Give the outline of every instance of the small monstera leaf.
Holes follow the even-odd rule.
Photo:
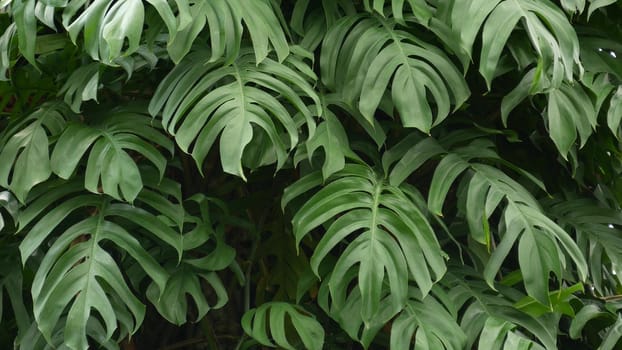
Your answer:
[[[151,119],[145,115],[131,110],[118,109],[102,114],[93,125],[81,123],[74,123],[69,125],[59,138],[51,157],[51,168],[60,178],[69,179],[73,174],[87,150],[89,154],[85,172],[85,188],[94,193],[105,193],[117,199],[122,199],[132,202],[137,196],[143,187],[143,181],[136,161],[129,152],[133,151],[150,161],[158,170],[161,178],[167,163],[166,159],[153,143],[167,150],[172,154],[173,143],[155,127]]]
[[[183,244],[184,251],[188,251],[188,256],[196,256],[192,258],[185,258],[180,262],[174,259],[165,265],[170,274],[163,291],[155,281],[148,287],[147,296],[156,307],[159,313],[170,322],[177,325],[186,323],[189,310],[187,295],[191,298],[196,306],[196,321],[200,320],[212,309],[218,309],[224,306],[228,300],[228,293],[216,271],[219,271],[231,265],[235,257],[235,250],[224,242],[224,225],[213,226],[210,210],[211,199],[202,195],[195,195],[188,200],[196,203],[200,209],[200,216],[186,216],[186,224],[193,226],[192,230],[184,235]],[[208,301],[206,288],[209,287],[216,296],[216,301],[213,305]],[[214,244],[214,248],[206,255],[198,256],[199,252],[203,252],[207,242]]]
[[[266,346],[275,347],[277,346],[289,350],[293,350],[303,348],[314,350],[319,350],[323,348],[325,334],[323,328],[317,320],[300,306],[282,302],[269,302],[255,309],[252,309],[245,313],[242,319],[242,327],[246,333],[261,344]],[[288,323],[290,324],[299,339],[296,343],[293,339],[294,335],[288,333]],[[269,326],[270,334],[267,333],[266,326]]]
[[[442,277],[446,269],[443,252],[425,216],[414,202],[412,188],[391,186],[379,173],[364,165],[349,164],[341,171],[334,174],[296,213],[293,219],[293,228],[297,243],[323,224],[327,223],[326,229],[321,229],[323,235],[316,247],[311,258],[311,267],[318,277],[320,264],[329,256],[331,251],[339,247],[344,247],[331,272],[328,282],[333,308],[340,309],[346,307],[349,293],[360,293],[360,309],[356,311],[367,326],[373,322],[380,313],[387,312],[392,316],[401,311],[407,300],[407,289],[409,276],[413,278],[424,293],[428,292],[435,281]],[[296,197],[321,184],[322,175],[313,172],[287,188],[283,196],[283,206]]]
[[[36,251],[46,250],[38,266],[32,284],[33,311],[38,328],[49,343],[53,343],[53,338],[62,322],[63,343],[71,349],[86,349],[89,343],[87,336],[104,345],[117,331],[122,336],[136,332],[144,319],[145,308],[127,284],[114,256],[116,251],[122,251],[126,254],[124,259],[133,259],[163,291],[169,275],[142,246],[138,238],[140,232],[147,232],[143,239],[152,238],[173,248],[180,256],[182,248],[182,237],[154,215],[144,209],[113,201],[110,197],[93,194],[84,194],[79,181],[69,182],[49,183],[19,216],[20,230],[26,234],[19,247],[24,264]],[[100,321],[95,312],[100,316],[102,323],[95,335],[90,320]]]
[[[44,104],[31,114],[11,125],[0,135],[0,186],[10,189],[20,201],[24,201],[29,191],[36,185],[48,179],[52,172],[50,160],[50,145],[57,136],[64,130],[68,117],[72,114],[64,103],[60,102]]]
[[[205,158],[216,140],[220,136],[220,151],[222,167],[225,172],[245,178],[242,165],[243,155],[247,147],[261,132],[270,140],[266,147],[273,147],[278,169],[286,162],[288,151],[298,143],[298,128],[289,110],[295,110],[304,116],[311,135],[315,128],[313,114],[302,98],[312,99],[319,106],[319,99],[308,81],[315,79],[313,73],[300,57],[292,55],[282,65],[268,57],[258,64],[251,51],[245,50],[233,63],[224,65],[221,61],[210,63],[205,57],[205,52],[196,52],[190,55],[171,72],[158,87],[149,107],[151,114],[155,116],[163,109],[162,118],[165,129],[172,134],[183,151],[191,153],[200,170]],[[322,110],[318,107],[315,115],[320,115]]]

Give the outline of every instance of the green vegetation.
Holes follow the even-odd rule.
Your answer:
[[[291,349],[615,349],[622,334],[622,56],[622,3],[607,0],[0,0],[0,347],[24,349],[242,349],[272,347]]]

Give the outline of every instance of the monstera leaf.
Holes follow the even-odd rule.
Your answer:
[[[433,9],[425,0],[410,0],[406,1],[402,0],[392,0],[388,1],[382,0],[364,0],[364,6],[367,11],[374,11],[383,16],[385,11],[385,6],[390,6],[394,18],[399,22],[404,22],[404,6],[408,3],[407,7],[410,7],[410,11],[406,11],[412,13],[421,21],[425,23],[432,17]],[[387,2],[390,4],[385,4]]]
[[[156,166],[162,178],[166,164],[166,159],[161,153],[151,142],[156,144],[172,153],[172,142],[153,125],[151,119],[141,113],[130,110],[117,109],[97,116],[97,122],[92,125],[81,123],[74,123],[68,126],[59,139],[51,157],[51,169],[60,177],[66,179],[70,178],[79,164],[84,154],[89,150],[89,157],[86,165],[85,188],[94,193],[102,192],[118,199],[124,199],[131,202],[135,199],[143,187],[140,171],[135,161],[128,151],[136,152]]]
[[[476,342],[476,348],[487,349],[543,349],[552,350],[557,349],[556,341],[557,321],[553,315],[535,318],[512,307],[515,301],[504,293],[508,290],[498,286],[500,292],[492,293],[484,282],[471,279],[477,274],[473,271],[458,268],[450,271],[441,283],[447,290],[446,300],[451,300],[454,308],[460,308],[464,310],[460,320],[460,325],[467,337],[467,348],[473,348]],[[469,276],[469,280],[463,279],[464,275]]]
[[[275,345],[288,350],[294,350],[302,347],[313,350],[319,350],[323,348],[324,340],[324,330],[316,319],[299,306],[281,302],[266,303],[255,309],[252,309],[245,313],[242,319],[242,326],[245,332],[261,344],[266,346],[275,347]],[[291,335],[288,335],[286,325],[288,322],[292,325],[299,339],[298,344],[292,344]],[[266,331],[266,325],[269,325],[270,331],[269,335]]]
[[[549,135],[557,147],[561,155],[565,158],[577,139],[577,133],[580,140],[580,147],[583,147],[596,127],[597,123],[598,111],[587,92],[579,82],[572,84],[564,82],[559,87],[549,89],[546,93],[548,103],[543,114],[547,123]],[[530,94],[530,88],[534,83],[534,78],[537,72],[531,69],[524,77],[517,87],[504,97],[501,108],[503,122],[507,124],[508,114]],[[612,106],[617,105],[615,96],[611,101]],[[610,121],[611,126],[615,127],[615,121]],[[604,96],[608,95],[609,91],[605,90]],[[609,120],[615,119],[615,117],[609,117]]]
[[[50,160],[50,138],[55,138],[64,130],[67,119],[71,114],[66,105],[62,103],[47,103],[25,118],[19,119],[14,125],[10,125],[0,136],[0,185],[11,190],[20,201],[24,201],[28,193],[35,185],[48,179],[52,172]]]
[[[424,294],[428,292],[434,282],[441,278],[445,271],[443,254],[427,219],[411,198],[410,188],[391,186],[378,174],[366,166],[350,164],[341,171],[333,175],[296,213],[293,219],[294,234],[298,243],[313,230],[327,222],[326,228],[311,257],[311,267],[318,277],[320,264],[328,257],[331,251],[343,245],[345,249],[336,262],[327,281],[334,308],[342,309],[347,305],[348,294],[360,292],[361,303],[359,313],[366,325],[371,324],[383,312],[394,315],[404,307],[407,299],[407,288],[409,275],[415,280]],[[321,174],[314,173],[304,177],[285,190],[282,203],[284,207],[294,198],[321,184]],[[352,291],[351,282],[356,286]]]
[[[619,211],[605,206],[597,201],[589,199],[569,199],[563,201],[559,199],[545,201],[548,211],[559,223],[563,227],[576,234],[578,245],[590,261],[599,261],[589,266],[590,278],[596,293],[607,295],[615,292],[615,288],[610,287],[609,278],[614,278],[613,285],[619,282],[618,274],[622,265],[622,240],[619,227],[622,223],[622,216]]]
[[[143,321],[145,308],[127,284],[113,254],[112,247],[123,250],[129,258],[133,259],[163,291],[169,275],[160,265],[140,244],[137,231],[148,232],[147,236],[166,243],[181,254],[182,244],[181,235],[170,228],[154,215],[141,208],[115,202],[106,196],[80,193],[80,185],[78,181],[69,184],[62,183],[56,187],[48,186],[46,191],[35,198],[21,214],[18,220],[22,232],[27,233],[19,246],[23,263],[38,250],[45,250],[45,254],[36,271],[32,284],[33,311],[38,327],[48,342],[53,343],[52,338],[60,322],[64,324],[63,336],[64,344],[73,349],[84,349],[88,347],[87,333],[94,340],[104,344],[120,329],[120,334],[134,334]],[[89,331],[89,320],[95,318],[94,311],[101,317],[102,325],[96,335]],[[54,205],[59,198],[64,198],[62,204]],[[44,248],[46,240],[50,248]]]
[[[492,288],[495,277],[514,245],[518,240],[518,259],[527,293],[545,305],[549,305],[549,273],[553,272],[559,279],[563,278],[566,264],[565,254],[571,257],[576,266],[581,280],[586,279],[587,265],[581,252],[570,235],[544,214],[539,204],[529,191],[502,171],[490,165],[474,162],[475,159],[499,159],[493,150],[485,150],[492,145],[475,140],[465,146],[457,147],[443,155],[434,172],[428,194],[428,206],[432,212],[441,215],[443,207],[452,184],[463,174],[468,174],[462,180],[466,189],[466,217],[472,238],[491,249],[493,237],[488,222],[491,215],[499,207],[503,208],[503,220],[501,226],[500,242],[492,252],[483,272],[486,280]],[[439,155],[442,145],[429,138],[413,145],[406,153],[429,149],[434,152],[417,152],[429,158],[418,159],[414,164],[418,167],[430,158]],[[449,136],[444,141],[446,145],[453,136]],[[409,168],[413,171],[417,168]]]
[[[244,151],[257,133],[265,133],[276,156],[278,169],[284,164],[288,151],[298,143],[298,128],[288,109],[293,108],[305,117],[311,136],[315,129],[313,114],[302,98],[312,99],[319,107],[319,99],[309,83],[315,76],[298,56],[290,56],[282,66],[268,57],[258,64],[250,51],[244,51],[231,65],[222,65],[222,62],[208,63],[203,52],[195,52],[175,68],[160,85],[151,102],[149,109],[153,116],[163,109],[163,124],[167,131],[172,134],[183,151],[191,153],[201,170],[205,157],[220,134],[220,151],[222,167],[225,172],[245,178],[242,165]],[[288,141],[283,141],[282,132],[286,134]],[[321,109],[317,108],[315,115],[321,115]]]
[[[512,34],[521,23],[520,27],[526,32],[536,54],[539,58],[538,71],[550,76],[553,86],[558,86],[564,78],[572,82],[575,69],[582,69],[579,59],[579,45],[577,34],[561,9],[548,0],[537,1],[525,0],[478,0],[476,1],[454,1],[453,11],[451,17],[451,25],[455,32],[459,34],[464,48],[471,54],[477,34],[481,31],[481,52],[479,64],[479,70],[485,79],[489,89],[498,67],[501,55]]]
[[[322,80],[326,86],[342,94],[344,100],[356,104],[364,116],[371,123],[384,95],[390,91],[391,100],[404,126],[416,128],[427,133],[431,127],[441,122],[449,114],[451,104],[456,109],[466,100],[470,92],[462,75],[445,54],[437,48],[419,39],[414,35],[401,29],[395,20],[382,18],[378,16],[356,15],[345,17],[335,24],[325,36],[320,62]]]
[[[391,329],[391,349],[403,350],[423,348],[428,349],[438,349],[457,350],[466,348],[466,336],[457,322],[456,310],[452,310],[453,306],[452,300],[445,296],[444,300],[440,298],[435,298],[433,294],[443,294],[439,287],[425,297],[415,288],[410,288],[407,306],[393,322]],[[411,348],[411,340],[414,336],[414,341]]]
[[[212,309],[218,309],[224,306],[228,300],[228,293],[216,271],[221,270],[232,264],[236,254],[235,250],[224,242],[224,226],[221,224],[215,227],[210,215],[210,199],[202,195],[195,195],[189,199],[200,207],[200,216],[186,215],[186,224],[192,225],[193,229],[183,236],[183,249],[190,252],[188,256],[201,254],[205,256],[190,258],[185,258],[180,262],[174,257],[165,264],[170,275],[163,290],[159,284],[153,281],[147,289],[147,297],[156,307],[159,313],[171,323],[179,325],[186,323],[189,307],[186,295],[190,296],[196,305],[197,315],[195,321],[199,321]],[[217,300],[211,304],[206,293],[207,285],[215,294]],[[197,249],[213,243],[214,247],[206,255],[204,249]]]

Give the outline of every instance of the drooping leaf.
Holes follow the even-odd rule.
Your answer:
[[[486,80],[489,90],[496,73],[504,47],[517,26],[522,27],[527,34],[534,50],[539,59],[537,68],[549,76],[555,88],[564,80],[572,81],[575,68],[582,69],[579,57],[579,44],[577,35],[566,17],[559,7],[547,0],[538,1],[522,0],[478,0],[476,1],[455,1],[451,18],[452,29],[460,35],[464,48],[471,54],[477,36],[481,29],[482,41],[479,70]]]
[[[163,291],[169,275],[141,245],[135,235],[130,234],[124,226],[114,221],[118,219],[127,220],[148,232],[151,236],[168,244],[181,254],[181,236],[165,225],[158,218],[142,209],[119,203],[113,203],[109,198],[92,194],[81,194],[68,196],[62,185],[34,199],[29,208],[19,214],[20,227],[27,232],[20,245],[22,261],[26,262],[35,251],[43,249],[43,244],[50,236],[54,237],[36,271],[32,286],[32,294],[34,305],[34,315],[40,330],[48,342],[53,343],[53,337],[61,320],[63,325],[63,343],[72,349],[85,349],[88,345],[87,335],[102,344],[110,340],[117,329],[121,330],[120,335],[134,333],[143,321],[145,308],[127,285],[122,272],[111,254],[110,247],[101,243],[107,241],[125,251]],[[94,317],[93,312],[97,312],[103,323],[96,335],[88,330],[89,321]],[[50,208],[55,199],[61,197],[66,199],[63,204]],[[27,224],[35,217],[39,219],[31,226]]]
[[[542,349],[542,345],[548,350],[557,349],[556,338],[557,326],[555,317],[543,317],[535,318],[512,307],[513,301],[511,296],[507,295],[508,290],[500,288],[500,292],[492,292],[485,283],[474,278],[472,271],[461,268],[447,274],[442,283],[448,292],[448,299],[454,302],[453,306],[465,310],[461,315],[460,325],[467,337],[467,348],[471,348],[477,343],[476,348],[489,349]],[[525,335],[533,335],[532,339],[525,337]],[[469,279],[465,279],[461,276],[469,276]]]
[[[596,292],[608,294],[609,288],[602,282],[606,281],[606,270],[615,271],[622,263],[622,239],[618,228],[622,223],[622,216],[617,210],[598,204],[595,200],[585,199],[568,199],[563,201],[558,199],[545,202],[550,213],[559,223],[563,227],[576,234],[577,242],[579,246],[591,263],[589,267],[590,279]]]
[[[254,339],[263,345],[272,347],[277,346],[289,350],[294,350],[303,346],[307,349],[318,350],[323,349],[324,339],[324,330],[317,320],[300,306],[281,302],[271,302],[263,304],[256,309],[252,309],[245,313],[241,321],[244,331]],[[292,337],[286,330],[286,323],[290,323],[300,341],[295,343],[293,342]],[[269,327],[270,333],[266,333],[266,327]]]
[[[592,17],[591,16],[597,9],[608,6],[616,2],[615,0],[589,0],[588,14],[588,18]]]
[[[271,48],[275,50],[279,61],[283,61],[289,53],[288,43],[284,31],[279,22],[279,14],[274,12],[279,9],[270,5],[270,1],[262,0],[249,2],[241,0],[192,1],[182,0],[175,1],[178,13],[176,18],[170,5],[161,0],[151,0],[150,3],[155,7],[167,26],[169,32],[168,53],[175,63],[179,63],[190,50],[193,44],[206,25],[209,33],[211,52],[211,62],[224,58],[226,62],[231,62],[238,56],[245,27],[248,31],[252,41],[256,62],[260,63],[267,57]]]
[[[562,156],[566,158],[568,153],[575,143],[578,134],[580,142],[578,147],[583,147],[596,127],[597,123],[598,110],[581,84],[577,82],[573,84],[564,82],[556,88],[551,88],[545,93],[548,103],[544,115],[550,136]],[[502,119],[506,124],[509,113],[531,93],[530,88],[534,83],[535,70],[528,72],[516,88],[503,98],[502,107]]]
[[[550,305],[548,294],[549,290],[549,273],[553,272],[557,277],[562,278],[566,263],[564,253],[568,254],[576,265],[581,280],[585,279],[587,272],[587,265],[584,257],[572,237],[542,212],[539,204],[528,190],[500,170],[492,166],[474,162],[473,159],[499,159],[495,152],[475,140],[466,146],[456,147],[448,152],[436,168],[430,184],[428,196],[428,206],[433,213],[440,214],[450,189],[455,181],[466,173],[471,176],[462,178],[468,182],[466,215],[472,238],[491,249],[491,234],[488,228],[488,219],[499,206],[503,208],[503,221],[501,239],[485,264],[484,277],[491,287],[498,271],[514,246],[518,242],[518,260],[523,275],[525,287],[529,295],[545,305]],[[431,139],[425,139],[413,147],[423,148],[418,145],[435,141]],[[415,164],[422,165],[427,156]],[[453,136],[449,136],[443,141],[446,143]],[[438,142],[436,148],[442,148]],[[411,171],[417,170],[414,166]]]

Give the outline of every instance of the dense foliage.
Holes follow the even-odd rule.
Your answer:
[[[606,0],[0,0],[0,252],[0,347],[26,349],[243,349],[261,347],[324,349],[615,349],[622,334],[622,59],[622,3]]]

